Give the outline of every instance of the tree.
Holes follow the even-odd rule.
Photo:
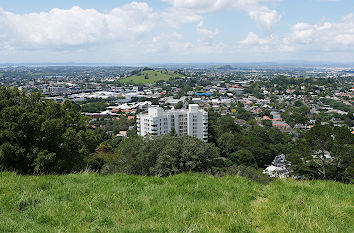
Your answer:
[[[219,135],[220,135],[225,132],[234,133],[240,132],[240,126],[239,126],[235,123],[233,118],[229,115],[225,115],[227,116],[222,116],[217,119],[217,122],[219,131]]]
[[[271,114],[271,110],[267,109],[266,109],[262,111],[261,116],[269,116],[270,117],[271,116],[270,112]]]
[[[188,136],[183,136],[185,137],[180,137],[176,140],[172,140],[169,138],[168,142],[161,152],[159,154],[156,163],[152,169],[151,169],[155,175],[162,176],[172,175],[183,172],[211,172],[213,165],[214,159],[218,157],[218,153],[216,147],[211,144],[207,144],[197,138]]]
[[[183,105],[183,103],[184,102],[180,101],[176,104],[175,109],[182,109]]]
[[[302,139],[297,141],[292,152],[289,157],[294,175],[312,179],[327,179],[345,182],[352,182],[354,175],[354,163],[353,159],[354,149],[354,136],[348,129],[339,127],[333,127],[326,125],[322,126],[316,126],[307,132]]]
[[[235,164],[240,165],[257,168],[258,167],[255,159],[251,152],[248,150],[243,149],[232,153],[230,156],[230,160],[234,162]]]
[[[246,120],[250,119],[252,116],[252,114],[248,111],[242,108],[238,108],[237,111],[237,112],[236,116],[241,119]]]
[[[85,104],[80,107],[82,112],[95,113],[104,111],[109,105],[107,103],[97,102],[93,102]]]
[[[266,127],[270,127],[268,128],[272,127],[272,121],[270,120],[262,120],[262,124]]]
[[[105,165],[115,172],[121,172],[129,174],[146,175],[166,176],[183,172],[191,171],[196,172],[211,172],[215,159],[219,157],[217,148],[213,144],[208,144],[194,137],[187,136],[177,137],[173,137],[166,135],[164,136],[154,137],[153,139],[134,136],[123,140],[119,148],[119,157],[113,163]],[[112,166],[116,166],[113,170]]]
[[[226,132],[219,137],[217,141],[217,144],[221,151],[221,155],[224,157],[229,157],[231,153],[235,152],[239,143],[238,139],[237,141],[237,136],[233,135],[235,134],[228,133]]]
[[[169,135],[174,137],[177,136],[176,132],[175,127],[172,127],[170,132]]]
[[[61,105],[51,100],[43,99],[40,94],[31,94],[27,95],[23,92],[15,88],[1,87],[0,90],[0,159],[0,170],[7,170],[14,171],[25,174],[42,173],[65,173],[80,170],[85,166],[85,159],[88,154],[94,151],[100,139],[90,130],[86,128],[87,122],[87,118],[80,114],[72,103],[66,101]]]
[[[294,102],[294,106],[299,107],[303,105],[303,103],[301,101],[297,100]]]

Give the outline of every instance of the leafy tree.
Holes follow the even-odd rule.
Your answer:
[[[236,151],[238,147],[239,141],[235,135],[231,133],[228,133],[226,132],[219,137],[217,141],[217,144],[220,149],[221,153],[222,156],[227,157],[232,153]]]
[[[225,115],[227,116],[223,116],[219,117],[217,122],[218,124],[219,131],[219,135],[220,135],[225,132],[234,133],[240,132],[240,126],[239,126],[235,123],[233,118],[229,115]]]
[[[85,104],[80,107],[82,112],[95,113],[105,111],[108,106],[108,104],[100,102],[93,102]]]
[[[250,119],[252,116],[252,114],[248,111],[242,108],[238,108],[237,111],[236,116],[241,119],[246,120]]]
[[[182,109],[183,105],[183,103],[184,102],[180,101],[176,104],[175,109]]]
[[[269,116],[270,117],[271,116],[270,112],[271,114],[271,110],[267,109],[266,109],[262,111],[261,116]]]
[[[292,164],[292,168],[294,175],[301,176],[311,179],[327,179],[345,182],[352,182],[354,175],[354,160],[353,156],[354,152],[354,136],[348,129],[339,127],[333,127],[326,125],[322,126],[316,126],[309,130],[301,140],[297,141],[292,152],[289,157]]]
[[[266,127],[270,127],[268,128],[272,127],[272,121],[270,120],[262,120],[262,124]]]
[[[172,127],[170,132],[169,135],[172,136],[177,136],[177,134],[175,128],[176,127]]]
[[[105,171],[121,172],[129,174],[166,176],[183,172],[191,171],[196,172],[211,172],[215,159],[219,157],[217,148],[211,144],[208,144],[194,137],[186,136],[179,137],[163,136],[156,137],[152,139],[137,136],[133,136],[124,140],[119,147],[119,156],[117,160],[112,163],[106,165],[103,169]]]
[[[23,92],[15,88],[1,87],[0,92],[0,170],[9,170],[27,174],[38,173],[63,173],[75,171],[82,169],[85,165],[84,161],[86,156],[95,150],[97,144],[100,139],[90,130],[86,130],[87,119],[78,112],[73,104],[68,101],[66,101],[61,105],[51,100],[44,100],[40,94],[31,94],[27,95]]]
[[[303,105],[304,104],[300,101],[298,100],[296,100],[294,104],[294,106],[299,107]]]
[[[305,115],[302,114],[298,112],[296,112],[291,115],[291,116],[293,120],[293,123],[298,124],[296,123],[302,124],[306,124],[309,120],[309,118]]]
[[[243,149],[232,153],[230,156],[230,158],[235,164],[242,165],[246,166],[251,167],[257,168],[258,167],[255,159],[251,151]]]

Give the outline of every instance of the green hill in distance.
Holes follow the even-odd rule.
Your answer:
[[[353,214],[354,216],[354,185],[337,183],[329,181],[309,181],[277,180],[267,185],[263,185],[241,177],[215,177],[206,175],[186,173],[165,178],[121,175],[109,175],[105,176],[87,173],[65,175],[25,176],[16,175],[12,173],[5,172],[0,174],[0,232],[278,232],[325,232],[338,233],[353,232],[354,226]]]
[[[227,70],[232,69],[234,68],[230,65],[217,65],[219,66],[215,66],[214,68],[220,70]]]
[[[174,77],[181,77],[181,75],[176,73],[172,71],[160,70],[155,70],[149,69],[147,70],[143,70],[137,73],[126,78],[120,80],[121,83],[125,83],[142,84],[153,84],[157,82],[158,81],[166,81]]]

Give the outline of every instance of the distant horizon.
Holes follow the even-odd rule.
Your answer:
[[[354,62],[344,62],[322,61],[311,61],[296,60],[292,61],[263,61],[246,62],[248,61],[242,62],[197,62],[177,62],[155,63],[125,63],[103,62],[74,62],[70,61],[66,62],[0,62],[1,66],[13,65],[34,66],[38,65],[39,66],[81,66],[79,65],[88,66],[133,66],[142,67],[147,66],[170,65],[232,65],[291,65],[353,65],[354,67]]]

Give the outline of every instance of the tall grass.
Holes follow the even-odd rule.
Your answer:
[[[277,181],[265,186],[240,177],[223,177],[219,178],[200,174],[185,174],[164,178],[120,175],[102,176],[87,173],[62,176],[19,176],[12,173],[0,173],[0,232],[353,232],[353,186],[328,182],[317,181],[313,182]]]

